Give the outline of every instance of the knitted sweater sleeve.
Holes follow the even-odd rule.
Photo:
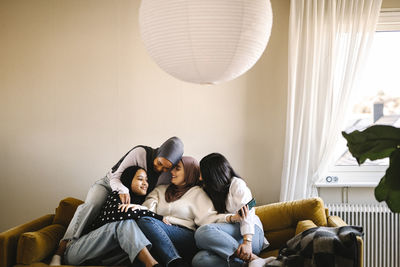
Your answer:
[[[228,201],[231,202],[231,206],[235,207],[235,212],[245,205],[252,199],[252,195],[250,190],[242,179],[235,178],[232,182],[228,196]],[[254,208],[250,210],[250,211],[248,216],[244,220],[240,222],[240,230],[242,235],[249,234],[254,235],[255,212]]]
[[[212,202],[208,196],[203,189],[199,188],[198,189],[192,201],[195,205],[192,206],[194,217],[194,222],[198,227],[206,224],[215,223],[226,222],[226,214],[220,214],[216,211]]]
[[[157,187],[147,195],[146,199],[143,203],[142,205],[148,208],[150,211],[155,212],[157,211],[157,207],[160,199],[161,193],[161,189],[160,191],[161,186],[159,186]]]

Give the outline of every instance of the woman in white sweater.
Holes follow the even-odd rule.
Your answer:
[[[147,197],[143,205],[147,207],[152,211],[164,217],[163,222],[150,217],[145,217],[137,220],[137,224],[152,244],[152,248],[151,252],[164,266],[187,266],[197,251],[194,238],[194,232],[197,227],[206,224],[216,222],[226,222],[225,214],[218,215],[210,199],[201,187],[197,186],[199,182],[199,164],[193,157],[182,157],[181,161],[171,170],[172,177],[170,185],[161,185],[155,188]]]
[[[252,195],[244,180],[237,175],[225,157],[218,153],[213,153],[203,158],[200,162],[201,178],[204,184],[203,188],[211,199],[216,210],[220,213],[230,213],[235,215],[226,216],[229,223],[216,223],[202,226],[196,231],[195,236],[196,244],[201,251],[197,253],[192,262],[194,267],[218,266],[218,267],[231,266],[242,266],[244,262],[249,262],[257,258],[257,254],[269,244],[264,237],[263,228],[260,220],[256,214],[254,208],[249,210],[246,204],[252,199]],[[242,215],[238,214],[240,209]]]

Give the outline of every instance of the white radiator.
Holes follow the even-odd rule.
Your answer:
[[[335,215],[340,217],[349,225],[353,225],[362,226],[364,230],[364,267],[400,267],[400,235],[399,215],[391,212],[386,205],[350,204],[326,204],[326,207],[329,209],[330,215]]]

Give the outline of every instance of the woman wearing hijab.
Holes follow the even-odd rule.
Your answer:
[[[252,195],[244,180],[238,176],[224,156],[218,153],[213,153],[206,156],[200,161],[201,179],[203,183],[203,188],[212,201],[216,210],[220,213],[232,213],[226,217],[229,223],[216,223],[202,226],[196,231],[195,236],[196,244],[201,251],[197,253],[192,262],[193,267],[197,267],[216,266],[220,267],[229,266],[242,266],[244,262],[249,262],[258,258],[256,255],[269,244],[264,237],[263,228],[260,220],[253,209],[249,210],[246,204],[252,199]]]
[[[198,186],[199,180],[199,167],[198,163],[194,158],[184,156],[181,160],[171,171],[172,177],[170,185],[161,185],[156,187],[147,197],[143,205],[148,207],[150,211],[152,211],[164,217],[163,221],[148,217],[137,220],[137,224],[152,244],[152,248],[150,252],[165,266],[171,267],[182,266],[189,266],[188,264],[197,251],[194,238],[194,231],[198,226],[214,222],[227,222],[224,214],[218,215],[213,206],[211,201],[202,188]]]
[[[126,168],[130,166],[139,166],[146,170],[149,184],[148,192],[151,192],[157,183],[161,174],[169,171],[181,158],[183,154],[183,142],[177,137],[171,137],[158,148],[154,149],[150,147],[142,145],[136,146],[126,153],[111,169],[104,178],[100,179],[92,185],[83,204],[78,207],[70,223],[55,255],[54,255],[50,265],[61,265],[61,256],[64,253],[67,242],[73,239],[78,239],[81,235],[86,225],[90,224],[97,215],[108,194],[113,191],[117,191],[122,203],[126,204],[130,203],[129,189],[121,183],[120,179],[121,175]]]

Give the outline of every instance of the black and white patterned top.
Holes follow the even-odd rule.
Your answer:
[[[107,223],[123,220],[131,219],[135,220],[145,216],[149,216],[161,220],[164,218],[161,216],[148,210],[138,210],[140,209],[132,210],[130,209],[126,212],[119,210],[118,207],[122,203],[119,196],[118,191],[114,191],[110,194],[109,194],[104,204],[101,209],[99,214],[92,224],[91,224],[85,232],[89,232],[94,230],[102,226]]]

